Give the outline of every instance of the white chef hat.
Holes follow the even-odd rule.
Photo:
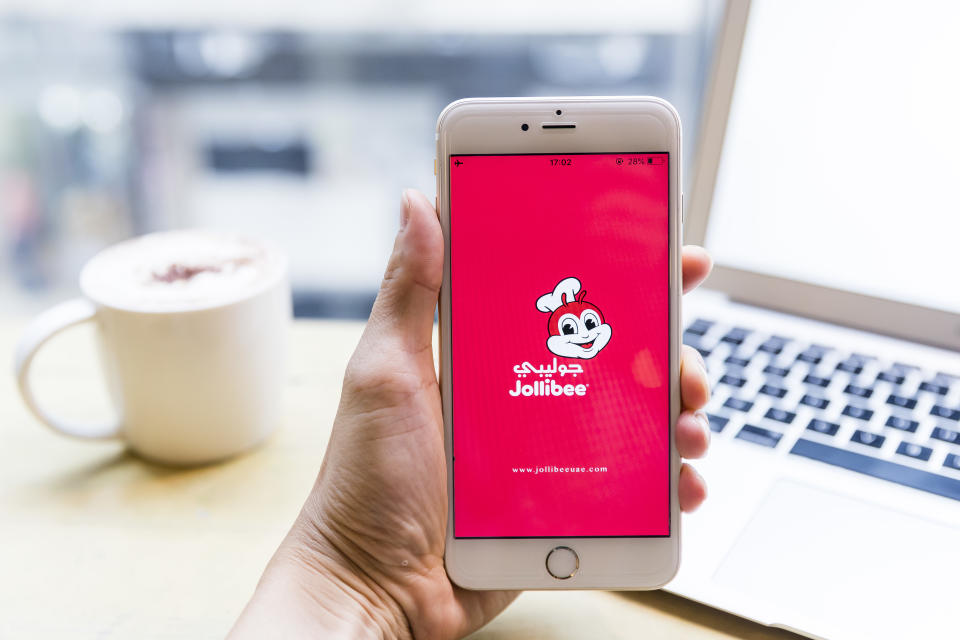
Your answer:
[[[577,293],[581,290],[581,282],[576,277],[569,277],[560,281],[556,286],[552,292],[544,294],[538,298],[536,303],[537,309],[543,312],[551,313],[558,308],[566,303],[573,302]]]

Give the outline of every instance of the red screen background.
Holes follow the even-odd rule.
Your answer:
[[[450,157],[454,531],[455,537],[665,536],[670,534],[669,465],[669,159],[667,154],[458,155]],[[536,300],[570,275],[579,279],[587,301],[597,306],[612,331],[609,343],[592,359],[557,358],[546,347],[549,314],[537,310]],[[537,368],[552,364],[555,357],[558,364],[581,364],[583,371],[577,377],[553,375],[558,384],[586,384],[585,396],[511,396],[519,378],[513,367],[528,361]],[[603,471],[561,472],[553,468],[607,468]],[[571,166],[551,165],[550,159],[572,159]],[[535,373],[522,378],[523,385],[543,378]]]

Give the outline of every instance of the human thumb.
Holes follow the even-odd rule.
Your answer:
[[[432,203],[418,190],[406,189],[402,196],[401,225],[371,314],[366,333],[374,332],[377,336],[399,341],[401,347],[411,353],[427,353],[432,360],[432,353],[426,349],[432,344],[434,316],[443,275],[444,243],[440,224]]]

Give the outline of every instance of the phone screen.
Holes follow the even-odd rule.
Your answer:
[[[458,538],[589,537],[670,536],[669,161],[668,153],[604,153],[598,154],[451,155],[450,160],[450,237],[451,351],[454,536]]]

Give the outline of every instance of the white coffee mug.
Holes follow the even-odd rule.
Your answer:
[[[19,389],[27,405],[42,422],[62,434],[87,439],[122,439],[134,453],[150,460],[170,465],[197,465],[230,457],[259,443],[279,424],[281,396],[284,384],[287,334],[291,315],[291,297],[285,257],[260,244],[266,265],[256,279],[225,297],[212,290],[212,295],[156,308],[124,299],[123,287],[105,287],[102,267],[94,287],[86,276],[101,254],[91,260],[80,274],[83,297],[57,305],[34,319],[22,336],[14,357]],[[109,392],[118,408],[119,420],[92,425],[73,422],[52,413],[36,400],[29,381],[31,363],[40,346],[60,331],[85,322],[95,322]],[[107,251],[146,240],[162,246],[210,233],[191,231],[153,234],[117,245]]]

